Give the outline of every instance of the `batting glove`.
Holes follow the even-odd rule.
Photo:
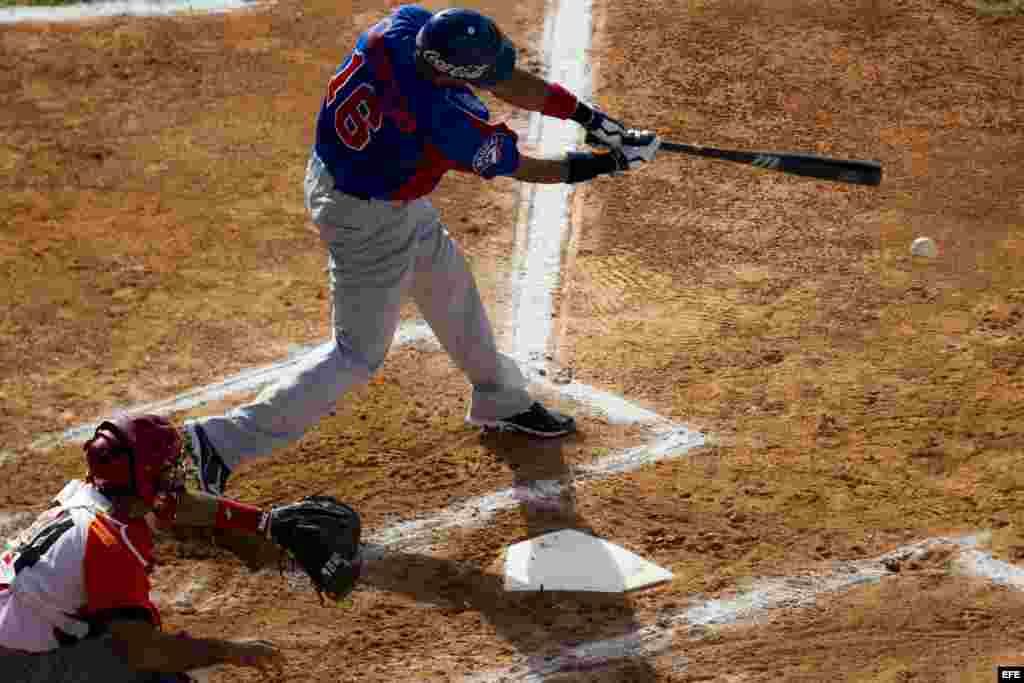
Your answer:
[[[571,118],[581,124],[587,132],[588,139],[593,137],[597,145],[617,149],[622,147],[624,134],[628,133],[626,127],[619,121],[610,117],[599,109],[580,102],[576,111]]]
[[[661,144],[661,137],[652,131],[631,129],[624,132],[621,138],[623,144],[618,148],[612,148],[611,153],[618,158],[620,171],[634,169],[641,165],[654,159]]]
[[[646,162],[653,160],[661,144],[661,138],[653,132],[631,130],[624,138],[627,144],[618,149],[612,147],[606,152],[592,153],[568,152],[568,172],[566,182],[571,184],[588,181],[598,176],[607,174],[616,175],[635,168]]]

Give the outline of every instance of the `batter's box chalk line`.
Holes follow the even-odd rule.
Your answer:
[[[432,547],[435,534],[454,528],[481,527],[488,523],[497,513],[527,505],[538,508],[560,506],[563,494],[572,492],[566,488],[582,486],[587,482],[630,472],[644,466],[664,460],[680,457],[704,443],[704,436],[681,427],[673,426],[655,431],[650,442],[634,447],[611,453],[590,463],[573,466],[571,482],[541,480],[464,500],[429,516],[402,522],[370,534],[367,540],[391,549],[426,551]]]

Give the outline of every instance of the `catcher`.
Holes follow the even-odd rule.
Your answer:
[[[166,419],[152,414],[103,421],[84,447],[88,469],[86,481],[71,480],[30,527],[9,543],[0,555],[0,667],[4,680],[20,683],[144,683],[182,682],[192,680],[186,672],[222,664],[257,668],[269,673],[283,673],[283,652],[267,641],[194,638],[185,633],[171,634],[162,631],[160,613],[151,600],[149,575],[154,565],[154,528],[174,526],[180,513],[186,523],[270,538],[294,558],[311,576],[318,590],[339,598],[351,590],[359,574],[360,519],[352,509],[325,497],[314,497],[264,512],[249,505],[185,491],[180,434]]]

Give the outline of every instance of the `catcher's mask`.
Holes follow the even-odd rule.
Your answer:
[[[161,521],[173,521],[184,485],[180,434],[169,421],[157,415],[123,416],[101,423],[97,428],[94,436],[84,444],[89,473],[87,479],[104,495],[114,497],[137,497],[153,508]]]
[[[450,8],[434,14],[419,31],[416,37],[416,57],[421,66],[426,65],[439,76],[463,80],[481,85],[492,85],[509,77],[512,73],[516,60],[516,49],[509,39],[504,36],[493,20],[473,10],[460,8]]]

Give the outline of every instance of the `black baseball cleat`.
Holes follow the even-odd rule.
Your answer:
[[[184,447],[185,453],[189,459],[189,468],[194,474],[200,490],[209,494],[223,497],[230,471],[216,451],[214,447],[207,437],[204,430],[200,425],[193,422],[185,425],[186,437]]]
[[[538,402],[534,402],[529,409],[508,418],[490,421],[478,420],[471,420],[472,423],[490,430],[517,432],[545,438],[559,437],[576,431],[575,418],[548,409]]]

